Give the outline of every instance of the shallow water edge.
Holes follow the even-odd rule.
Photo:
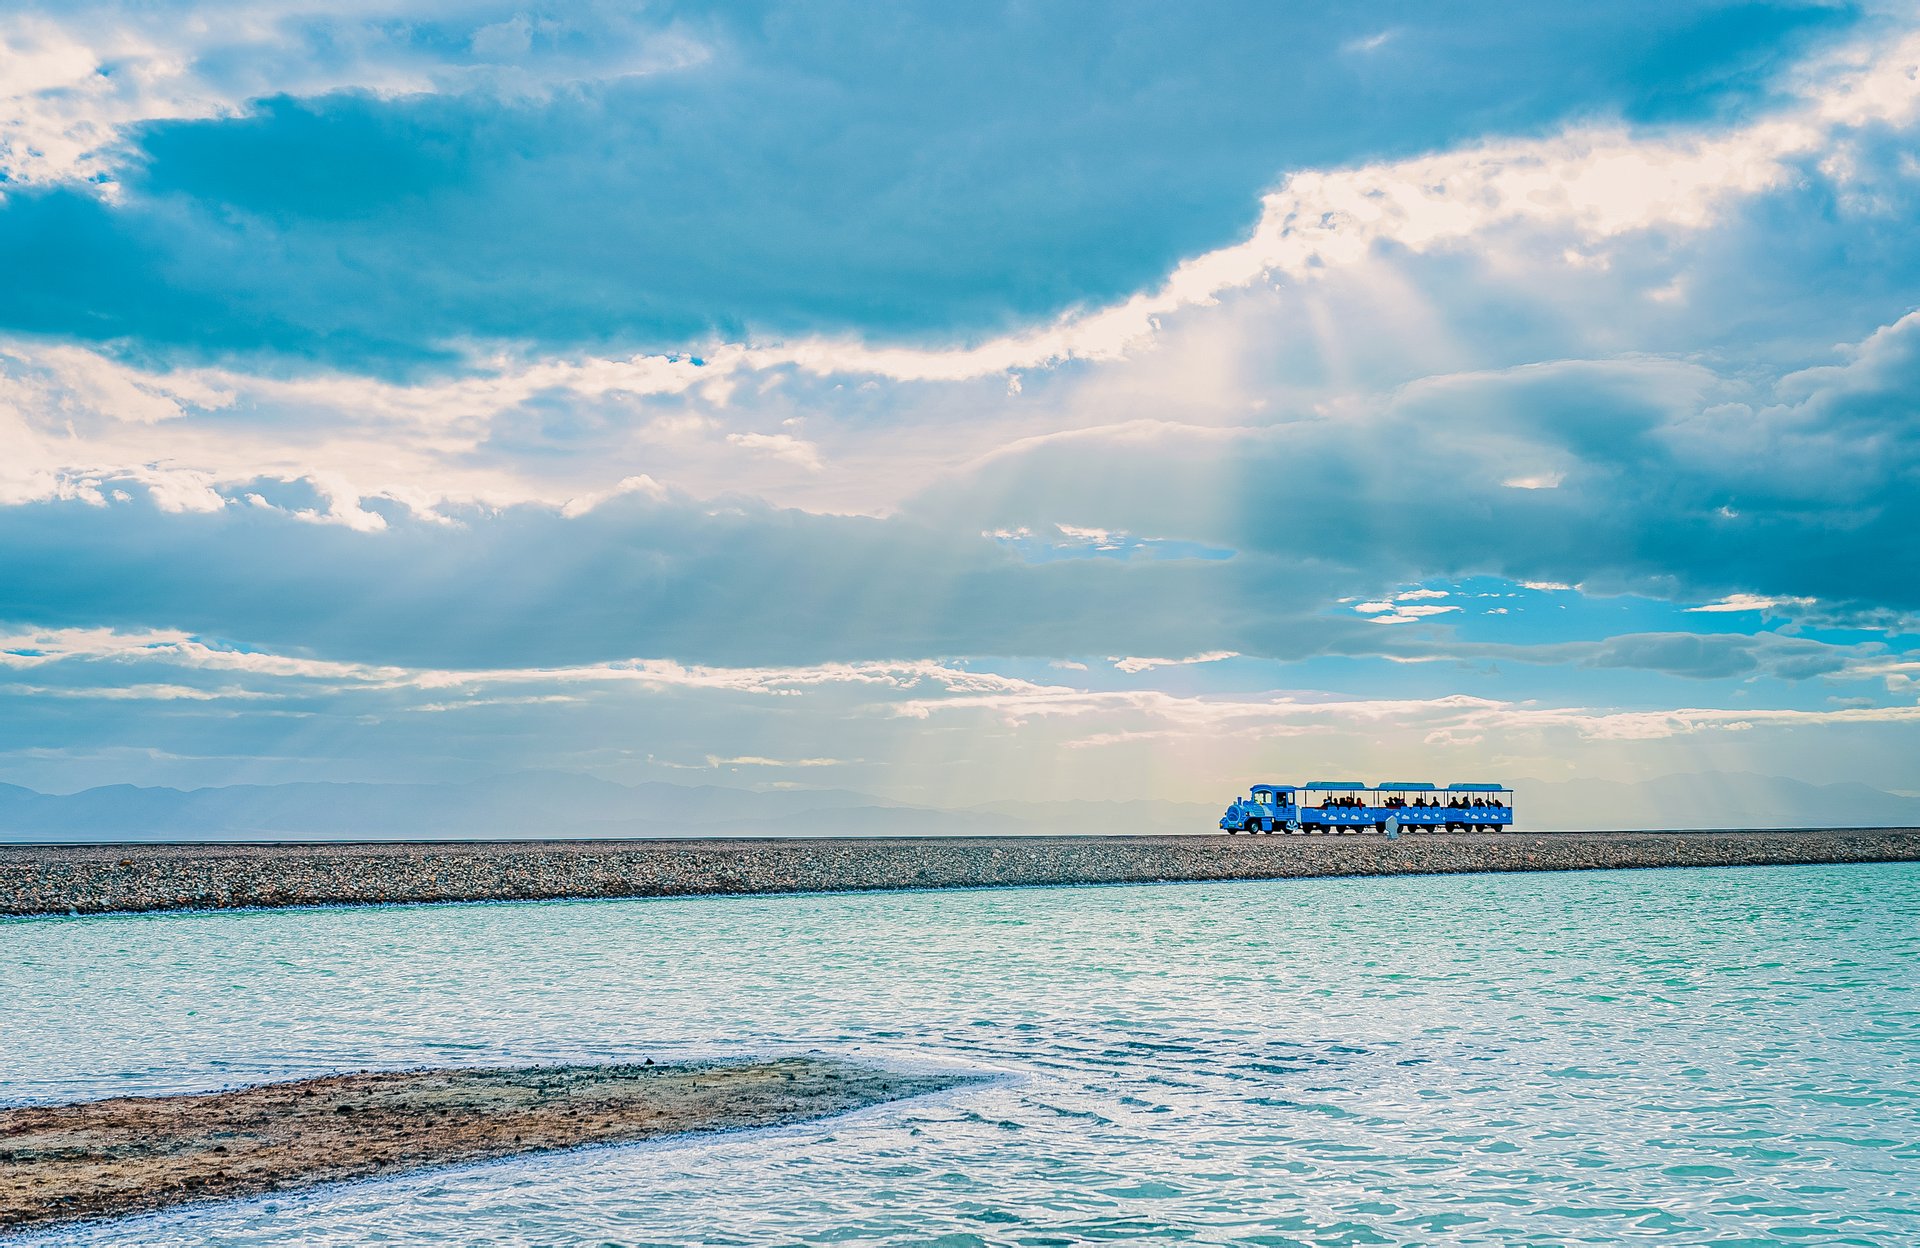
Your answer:
[[[1913,1112],[1920,1073],[1920,863],[1725,870],[1591,871],[500,904],[355,906],[18,921],[0,926],[0,1101],[27,1104],[174,1093],[363,1070],[828,1056],[896,1071],[963,1071],[1000,1077],[815,1123],[538,1154],[32,1232],[40,1248],[367,1248],[404,1243],[620,1245],[845,1243],[1013,1248],[1095,1241],[1284,1244],[1828,1243],[1903,1248],[1920,1241]]]

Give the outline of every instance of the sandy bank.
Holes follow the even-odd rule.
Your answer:
[[[623,841],[0,847],[0,914],[20,915],[337,904],[780,893],[853,890],[1286,878],[1321,876],[1862,862],[1920,860],[1920,829],[1865,829],[1773,832],[1417,834],[1390,841],[1382,836],[1167,836],[655,840]]]
[[[688,1132],[767,1126],[810,1119],[953,1086],[961,1077],[894,1074],[832,1061],[798,1058],[741,1065],[652,1067],[627,1065],[435,1070],[343,1075],[200,1095],[112,1100],[0,1111],[0,1234],[45,1222],[128,1214],[193,1201],[246,1196],[476,1160]]]

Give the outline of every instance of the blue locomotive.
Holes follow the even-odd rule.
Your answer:
[[[1310,834],[1412,831],[1418,830],[1460,832],[1508,828],[1514,823],[1513,791],[1503,785],[1487,783],[1455,783],[1442,788],[1425,782],[1391,782],[1370,786],[1358,781],[1317,781],[1303,786],[1266,784],[1252,786],[1247,797],[1235,799],[1218,824],[1226,832]]]

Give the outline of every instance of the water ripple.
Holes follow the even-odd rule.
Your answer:
[[[1909,1245],[1920,1241],[1920,866],[1897,865],[486,906],[55,919],[0,924],[0,1099],[15,1102],[196,1089],[354,1068],[827,1051],[903,1067],[988,1070],[993,1083],[807,1126],[521,1159],[41,1234],[35,1244],[249,1245],[822,1243],[1020,1245],[1156,1241],[1262,1244],[1611,1244],[1632,1240]]]

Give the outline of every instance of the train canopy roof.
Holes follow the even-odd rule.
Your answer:
[[[1374,787],[1379,790],[1414,791],[1434,791],[1436,787],[1434,784],[1425,782],[1382,782]]]
[[[1249,787],[1251,792],[1270,791],[1294,791],[1296,786],[1283,784],[1256,784]]]
[[[1450,791],[1478,792],[1502,792],[1507,791],[1506,786],[1492,783],[1453,783],[1448,786]]]
[[[1368,786],[1362,782],[1354,781],[1316,781],[1305,786],[1307,790],[1326,791],[1366,791]]]

